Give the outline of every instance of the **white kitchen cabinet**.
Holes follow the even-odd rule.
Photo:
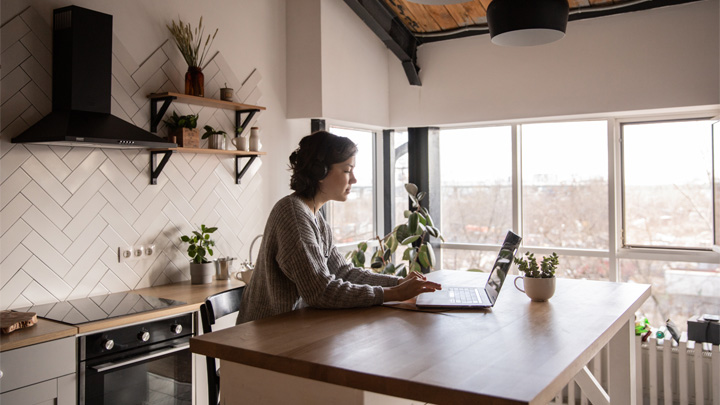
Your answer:
[[[11,350],[0,352],[0,369],[2,373],[0,380],[0,404],[27,405],[48,404],[69,405],[77,403],[77,378],[76,337],[71,337],[64,338]]]

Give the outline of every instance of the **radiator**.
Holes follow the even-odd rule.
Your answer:
[[[720,346],[687,341],[684,334],[679,344],[671,340],[649,338],[647,342],[642,342],[640,337],[636,335],[636,358],[637,404],[650,405],[667,405],[671,404],[690,405],[720,405]],[[572,380],[556,397],[550,404],[586,405],[590,403],[576,383]],[[608,370],[608,357],[607,348],[603,348],[601,352],[588,364],[588,368],[602,386],[607,392]]]

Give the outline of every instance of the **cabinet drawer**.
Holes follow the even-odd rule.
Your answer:
[[[75,336],[65,338],[0,353],[0,369],[2,373],[0,380],[0,393],[4,393],[18,388],[57,378],[64,375],[76,373],[76,340]]]

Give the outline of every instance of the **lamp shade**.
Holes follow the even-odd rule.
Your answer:
[[[569,10],[568,0],[493,0],[487,8],[487,18],[491,40],[494,44],[506,46],[531,46],[544,44],[556,41],[564,37],[568,20]]]

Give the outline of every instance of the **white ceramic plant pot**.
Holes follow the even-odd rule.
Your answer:
[[[548,278],[517,277],[514,282],[516,288],[526,294],[532,301],[541,302],[547,301],[549,299],[554,295],[556,283],[556,277]],[[519,280],[522,280],[523,288],[517,285]]]
[[[192,263],[191,261],[190,266],[191,284],[207,284],[212,282],[213,276],[215,273],[215,266],[213,262],[207,263]]]

